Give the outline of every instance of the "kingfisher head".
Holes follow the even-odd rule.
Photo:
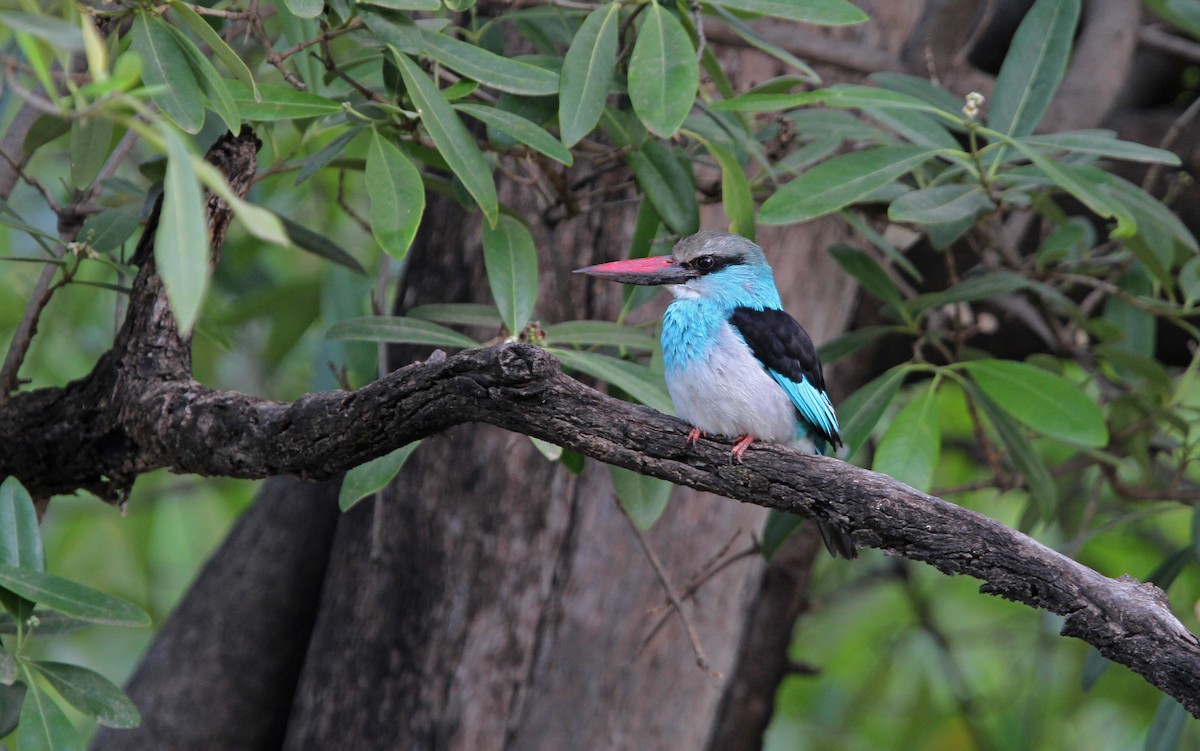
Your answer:
[[[761,248],[744,237],[726,233],[703,231],[678,241],[670,255],[625,260],[585,267],[575,272],[624,283],[643,285],[665,285],[676,298],[709,301],[733,307],[740,306],[779,308],[780,304],[772,273]]]

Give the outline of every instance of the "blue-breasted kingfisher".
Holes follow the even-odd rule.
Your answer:
[[[704,231],[678,241],[670,256],[648,257],[589,266],[576,272],[613,281],[639,285],[665,285],[674,298],[664,314],[661,337],[667,386],[679,417],[693,425],[686,442],[690,445],[706,433],[737,437],[731,455],[738,462],[755,439],[788,444],[810,453],[822,454],[841,445],[838,420],[827,390],[816,348],[804,328],[784,310],[771,269],[761,248],[746,238],[732,234]],[[846,531],[826,521],[818,520],[822,537],[831,555],[856,558],[856,544]]]

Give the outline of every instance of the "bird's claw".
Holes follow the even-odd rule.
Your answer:
[[[697,444],[700,438],[702,438],[704,434],[698,427],[693,427],[688,434],[685,441],[685,447]]]
[[[739,463],[742,463],[744,455],[749,446],[756,439],[751,435],[738,436],[731,453],[732,457]]]

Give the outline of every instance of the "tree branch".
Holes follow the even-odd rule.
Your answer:
[[[531,345],[508,344],[407,366],[357,390],[315,393],[289,404],[209,389],[191,380],[120,380],[120,391],[104,393],[104,404],[78,402],[102,390],[81,380],[63,389],[44,389],[15,397],[0,421],[0,444],[16,448],[0,457],[0,475],[13,474],[38,495],[108,487],[107,481],[159,468],[213,476],[258,477],[285,474],[321,480],[410,442],[464,422],[484,422],[559,444],[596,459],[681,484],[779,510],[831,520],[851,532],[858,543],[929,564],[946,574],[967,574],[983,581],[982,591],[1065,616],[1062,634],[1085,640],[1110,659],[1126,665],[1200,716],[1200,642],[1172,615],[1163,591],[1125,576],[1112,580],[985,516],[914,490],[891,478],[831,458],[804,456],[783,446],[754,443],[741,465],[729,463],[728,444],[705,439],[692,447],[684,446],[688,426],[681,420],[606,396],[561,373],[555,357]],[[108,425],[104,436],[89,432],[95,425]],[[73,419],[83,411],[92,418],[82,422]]]

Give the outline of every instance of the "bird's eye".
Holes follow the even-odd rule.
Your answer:
[[[709,254],[696,259],[694,263],[696,269],[702,272],[706,272],[712,270],[716,264],[715,258]]]

